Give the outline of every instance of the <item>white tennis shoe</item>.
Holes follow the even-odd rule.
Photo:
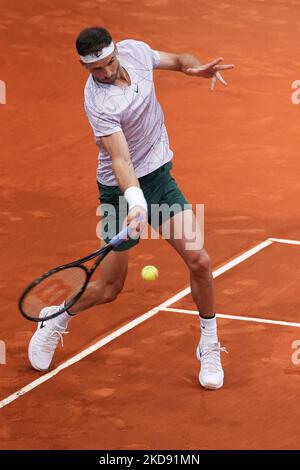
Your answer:
[[[224,374],[221,362],[221,352],[227,352],[226,348],[221,346],[219,342],[215,343],[209,343],[203,346],[199,344],[197,348],[196,353],[197,358],[201,363],[201,368],[199,374],[199,382],[204,388],[213,390],[218,389],[222,387],[224,382]]]
[[[31,338],[28,349],[28,354],[29,360],[33,368],[39,371],[46,371],[49,367],[59,341],[63,344],[63,335],[67,334],[66,327],[61,326],[56,322],[56,318],[39,323],[36,331]],[[54,313],[61,306],[50,306],[42,309],[40,313],[40,317],[46,317],[46,316]]]

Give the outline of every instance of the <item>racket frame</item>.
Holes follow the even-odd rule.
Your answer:
[[[48,321],[60,315],[73,306],[81,297],[85,291],[88,284],[94,272],[100,263],[107,255],[114,248],[118,246],[129,237],[132,232],[132,227],[129,225],[121,230],[122,231],[112,238],[108,244],[84,257],[69,263],[59,266],[48,271],[30,283],[24,291],[19,299],[18,306],[20,313],[28,320],[35,322],[43,322]],[[68,302],[63,304],[60,310],[46,317],[35,317],[30,315],[24,310],[23,305],[24,301],[33,288],[40,284],[45,279],[58,272],[59,272],[72,267],[80,268],[85,271],[86,279],[79,292]],[[82,264],[93,259],[97,258],[90,270]],[[137,216],[136,221],[138,224],[143,220],[141,216]]]

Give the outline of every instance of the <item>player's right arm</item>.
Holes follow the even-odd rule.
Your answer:
[[[116,177],[118,184],[120,188],[123,193],[130,187],[135,187],[139,188],[139,183],[136,177],[133,166],[127,142],[125,136],[123,132],[116,132],[108,136],[101,137],[101,142],[106,151],[108,152],[111,158],[112,164],[112,168]]]
[[[135,173],[126,139],[124,133],[120,131],[107,136],[101,137],[101,142],[105,150],[109,153],[112,163],[112,168],[118,183],[118,184],[126,199],[129,207],[127,221],[129,224],[139,216],[145,221],[141,223],[140,227],[137,226],[137,232],[142,231],[147,221],[147,204]]]

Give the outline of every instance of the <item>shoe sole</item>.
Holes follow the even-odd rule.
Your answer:
[[[209,384],[205,384],[201,382],[200,378],[199,377],[199,382],[202,387],[208,390],[215,390],[219,389],[223,387],[224,382],[222,380],[222,383],[216,386],[216,385]]]

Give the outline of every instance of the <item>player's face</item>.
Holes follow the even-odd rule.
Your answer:
[[[115,82],[119,75],[119,71],[120,65],[117,56],[116,51],[115,51],[105,59],[89,64],[84,64],[85,66],[90,72],[96,80],[103,83],[112,84]]]

